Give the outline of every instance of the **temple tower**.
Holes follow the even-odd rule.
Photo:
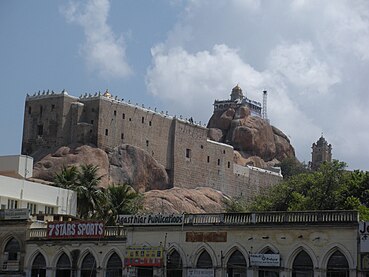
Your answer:
[[[312,148],[312,153],[311,170],[317,170],[322,162],[331,162],[332,158],[332,148],[331,144],[328,144],[324,137],[323,138],[323,134],[316,143],[313,143]]]

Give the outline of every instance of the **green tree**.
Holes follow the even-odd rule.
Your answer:
[[[323,163],[317,171],[307,172],[291,176],[286,180],[276,185],[268,191],[264,192],[256,197],[248,204],[243,204],[237,199],[232,200],[230,207],[235,207],[240,211],[292,211],[315,210],[335,210],[352,209],[359,210],[361,219],[369,219],[369,173],[360,171],[345,171],[346,164],[335,160],[330,163]]]
[[[102,177],[97,175],[98,166],[89,164],[85,165],[81,165],[81,170],[78,176],[74,189],[77,193],[77,210],[81,218],[85,219],[90,218],[96,218],[97,212],[100,206],[100,204],[105,202],[105,196],[102,190],[98,186],[101,181]]]
[[[67,189],[73,189],[76,183],[78,178],[79,172],[76,166],[74,166],[66,167],[64,164],[63,167],[60,173],[55,174],[54,179],[54,184],[59,187]]]
[[[126,184],[112,184],[104,191],[105,193],[106,205],[99,211],[103,217],[108,224],[115,224],[116,219],[118,215],[123,214],[132,214],[138,212],[142,207],[142,198],[141,194],[137,193],[132,187]]]

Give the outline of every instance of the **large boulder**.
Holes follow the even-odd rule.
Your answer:
[[[109,179],[109,161],[106,152],[98,148],[86,145],[71,145],[69,146],[65,146],[58,148],[50,153],[47,154],[36,163],[34,164],[33,175],[34,178],[41,179],[48,181],[53,181],[55,174],[60,172],[64,166],[68,167],[73,165],[78,167],[83,164],[92,164],[99,167],[98,176],[102,176],[101,186],[107,186]]]
[[[295,152],[287,136],[281,131],[275,127],[270,125],[268,121],[256,116],[252,116],[247,106],[241,106],[235,109],[230,109],[223,111],[215,111],[208,123],[209,130],[208,135],[209,139],[219,142],[226,143],[232,145],[237,152],[241,155],[235,155],[235,162],[243,165],[248,164],[252,164],[256,166],[267,167],[279,162],[288,157],[295,157]]]
[[[205,187],[200,187],[195,189],[175,188],[167,190],[154,190],[144,193],[144,210],[151,213],[173,214],[174,213],[208,213],[225,212],[224,205],[225,196],[220,192],[211,188]]]
[[[111,182],[116,183],[126,183],[131,185],[136,191],[141,192],[152,190],[160,190],[169,188],[169,178],[164,167],[160,164],[150,155],[146,151],[128,144],[124,144],[114,148],[108,155],[110,163],[110,170],[109,170]]]
[[[42,179],[48,181],[53,181],[55,174],[60,172],[64,166],[79,166],[85,164],[92,164],[98,166],[98,175],[103,177],[99,186],[106,187],[110,184],[126,183],[132,186],[136,191],[143,192],[153,189],[165,189],[169,188],[169,179],[164,167],[157,162],[154,158],[145,151],[137,147],[125,144],[114,148],[108,153],[96,147],[85,145],[78,145],[64,146],[59,148],[55,151],[46,155],[34,165],[33,178]]]

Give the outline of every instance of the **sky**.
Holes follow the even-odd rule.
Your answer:
[[[193,117],[194,121],[206,124],[211,116],[214,99],[228,99],[232,88],[238,83],[248,98],[262,102],[262,90],[268,90],[267,112],[271,124],[283,131],[290,139],[299,160],[308,163],[311,159],[311,146],[322,134],[332,146],[333,158],[347,163],[349,169],[369,170],[369,47],[369,0],[288,0],[280,1],[246,0],[96,0],[86,1],[2,0],[0,4],[0,131],[0,155],[20,154],[22,135],[25,95],[49,89],[58,92],[64,89],[72,96],[108,90],[114,96],[179,116]]]

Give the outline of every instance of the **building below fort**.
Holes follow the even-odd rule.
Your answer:
[[[280,170],[269,170],[248,166],[241,166],[234,163],[234,148],[230,145],[213,141],[208,139],[208,128],[197,124],[192,121],[174,116],[127,102],[112,96],[109,92],[85,95],[78,97],[70,96],[65,90],[58,94],[50,91],[27,96],[25,104],[23,137],[22,144],[22,154],[38,157],[40,152],[57,147],[73,144],[92,144],[106,151],[122,144],[129,144],[143,149],[157,161],[164,166],[173,187],[194,188],[202,186],[213,188],[232,196],[238,196],[251,197],[263,189],[279,182],[282,178]],[[246,99],[245,105],[252,105],[252,109],[260,115],[261,105],[252,104],[247,98],[243,98],[241,89],[237,86],[232,92],[230,101],[238,105]],[[220,108],[220,104],[216,101],[214,106]]]

